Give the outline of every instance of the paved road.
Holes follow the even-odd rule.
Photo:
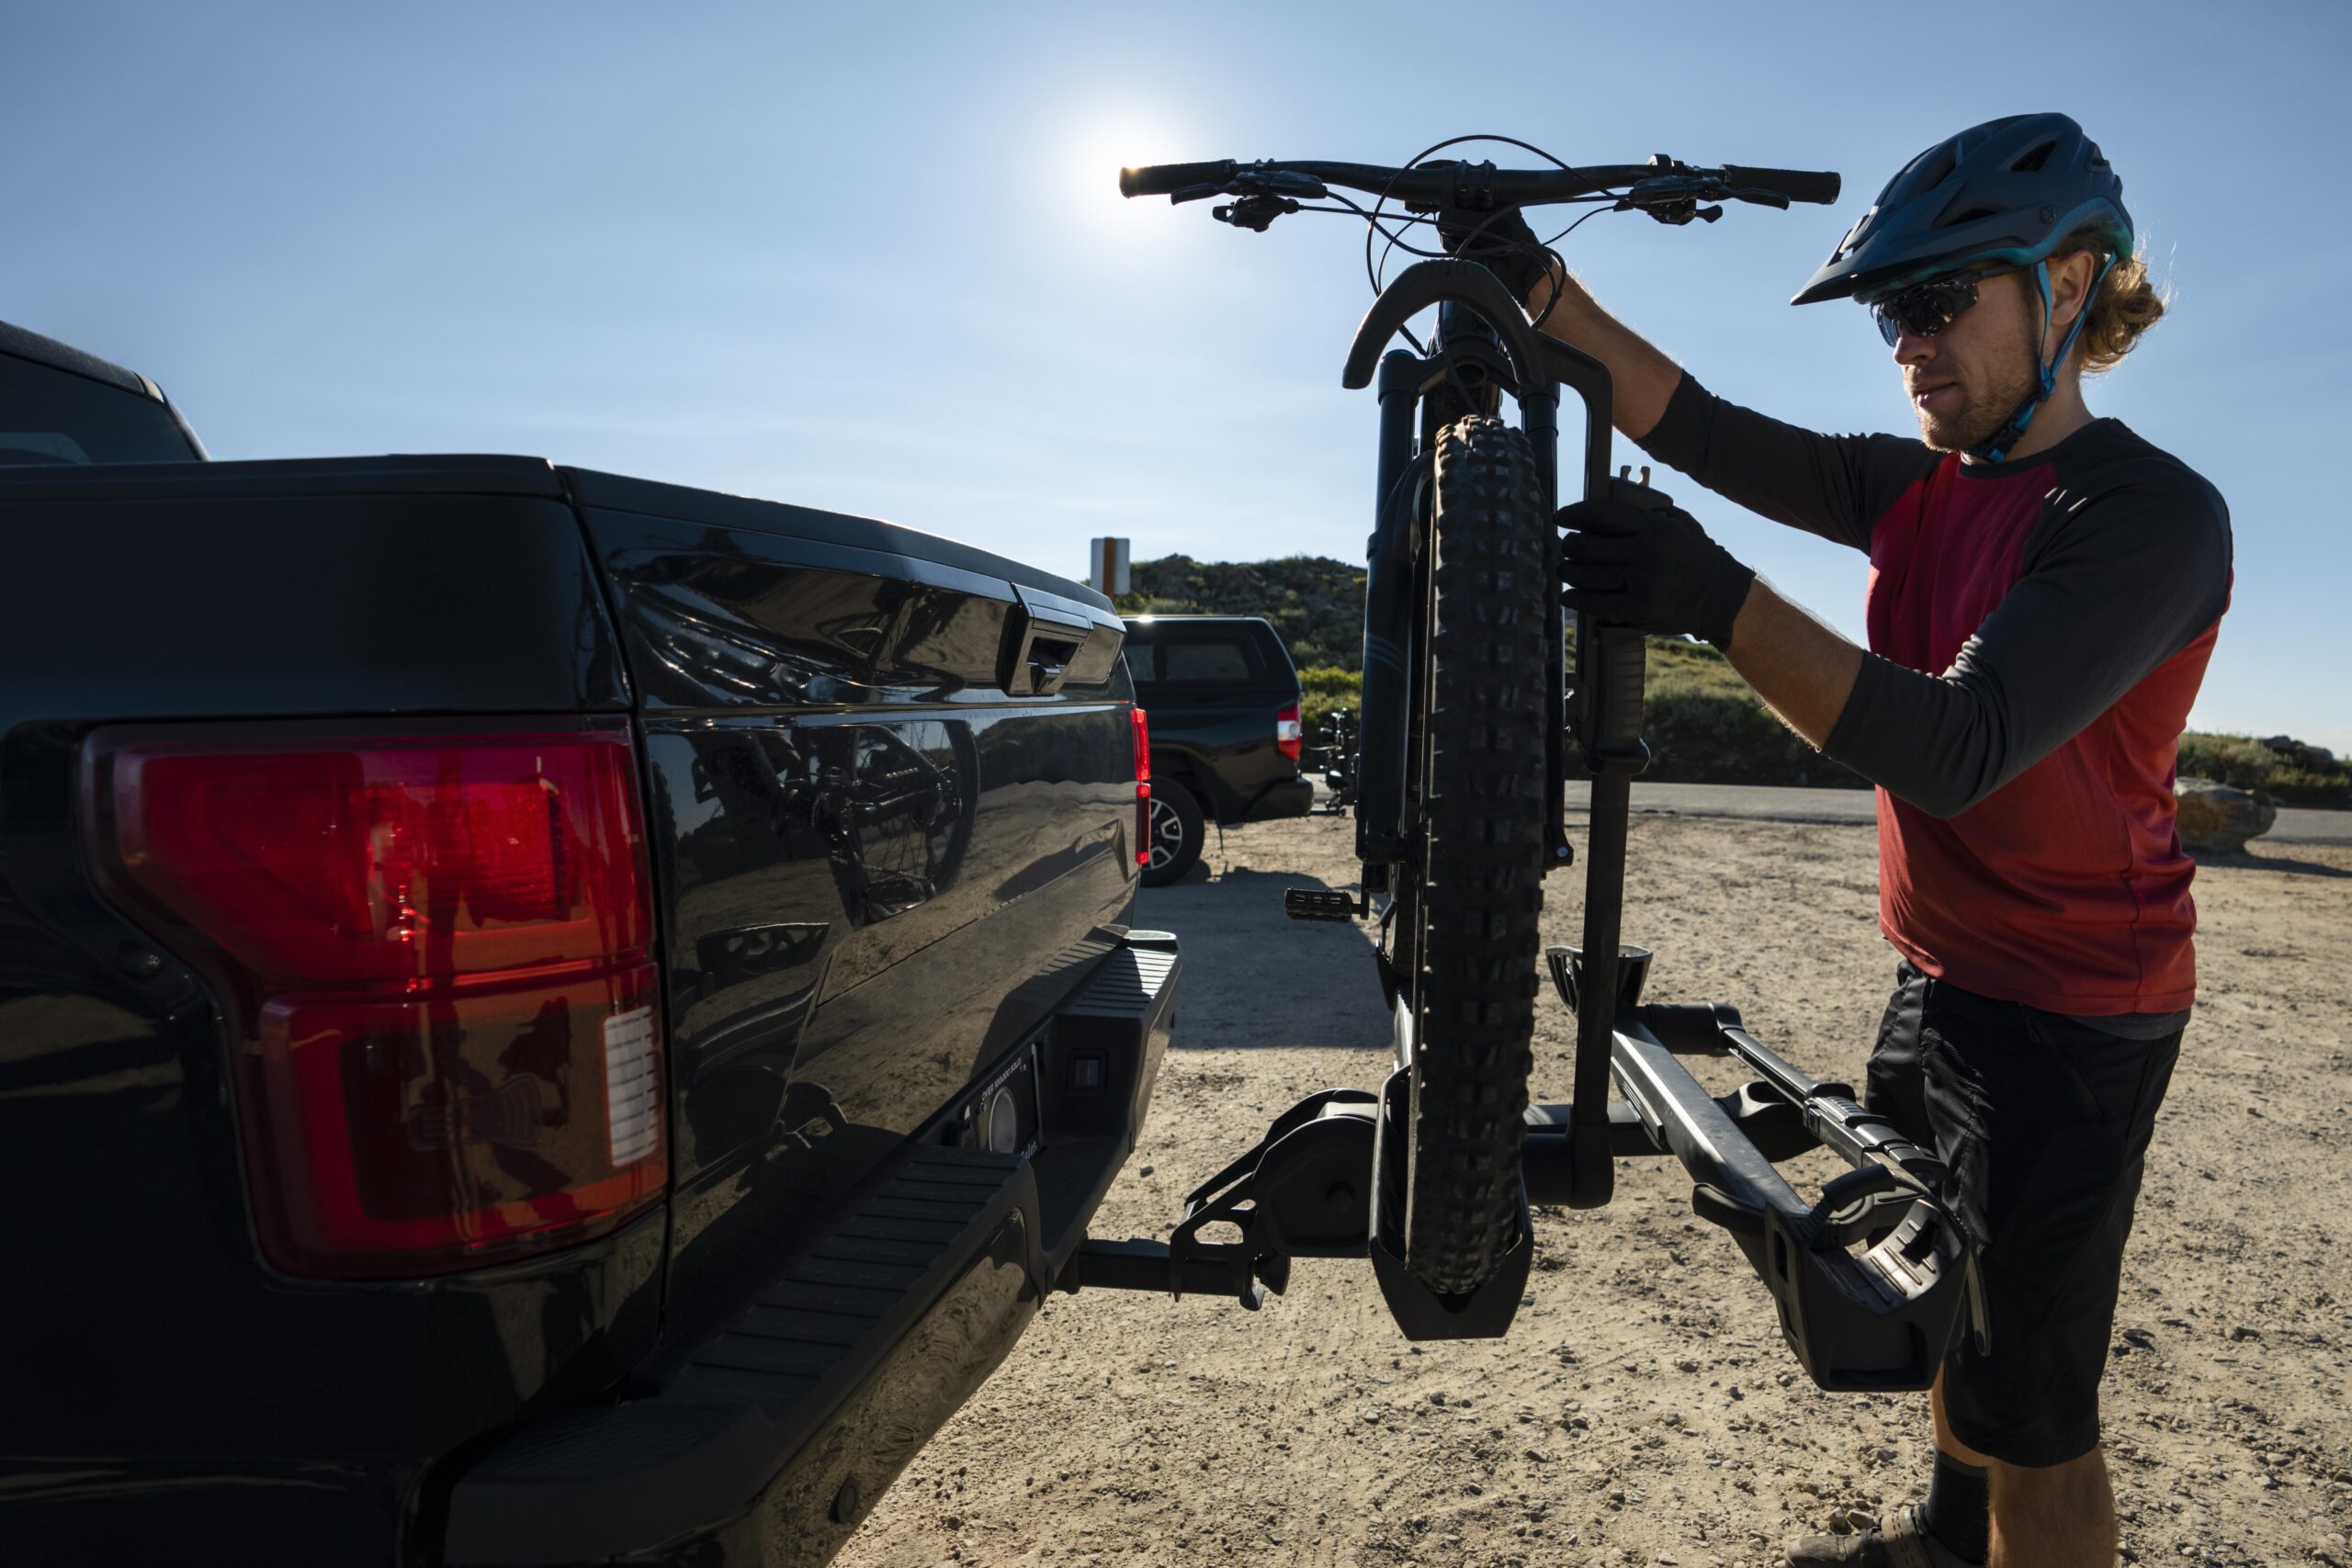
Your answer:
[[[1632,795],[1634,811],[1835,824],[1873,822],[1875,812],[1875,792],[1861,790],[1653,783],[1636,780]],[[2275,827],[2260,842],[2352,842],[2352,811],[2281,807]],[[1574,781],[1568,785],[1571,809],[1587,804],[1589,784]]]

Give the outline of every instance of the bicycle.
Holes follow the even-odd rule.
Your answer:
[[[1216,219],[1256,232],[1295,211],[1344,211],[1363,218],[1376,299],[1351,344],[1342,384],[1376,387],[1380,417],[1353,788],[1363,894],[1293,890],[1285,906],[1298,919],[1357,919],[1383,899],[1377,958],[1406,1103],[1379,1109],[1374,1245],[1430,1293],[1457,1301],[1493,1280],[1529,1243],[1522,1171],[1544,875],[1574,859],[1564,830],[1566,737],[1572,733],[1593,780],[1581,982],[1588,995],[1616,997],[1629,779],[1647,760],[1641,732],[1644,643],[1637,630],[1581,627],[1571,685],[1557,590],[1558,389],[1575,390],[1587,409],[1581,493],[1662,505],[1646,486],[1610,474],[1610,379],[1601,365],[1538,331],[1495,275],[1474,260],[1424,259],[1382,288],[1373,240],[1428,255],[1380,221],[1391,201],[1407,209],[1402,222],[1483,231],[1506,210],[1572,202],[1646,213],[1669,225],[1718,220],[1724,203],[1834,202],[1840,184],[1835,173],[1688,165],[1660,154],[1645,164],[1512,171],[1451,159],[1430,162],[1461,137],[1397,167],[1323,161],[1180,164],[1122,170],[1124,196],[1168,195],[1175,205],[1223,196]],[[1605,1204],[1613,1184],[1607,1129],[1612,1011],[1580,1010],[1573,1103],[1574,1204]],[[1439,322],[1425,349],[1405,327],[1433,304]],[[1519,406],[1516,428],[1499,417],[1505,393]],[[1369,211],[1332,187],[1374,195]],[[1387,348],[1401,333],[1418,352]]]
[[[1088,1238],[1056,1286],[1230,1295],[1250,1310],[1286,1289],[1295,1258],[1367,1258],[1392,1316],[1409,1339],[1495,1337],[1510,1327],[1532,1268],[1531,1202],[1599,1208],[1611,1198],[1615,1158],[1673,1156],[1692,1178],[1692,1213],[1726,1231],[1770,1296],[1784,1341],[1825,1390],[1925,1390],[1957,1331],[1990,1345],[1973,1242],[1939,1197],[1949,1171],[1840,1084],[1812,1079],[1747,1032],[1734,1007],[1644,1002],[1649,952],[1620,945],[1630,779],[1643,765],[1644,638],[1631,627],[1579,626],[1571,683],[1565,618],[1555,608],[1558,389],[1573,389],[1586,407],[1582,492],[1654,507],[1665,498],[1610,466],[1610,379],[1601,365],[1539,333],[1491,271],[1470,261],[1427,259],[1382,288],[1374,238],[1422,254],[1378,223],[1387,201],[1473,239],[1501,208],[1579,200],[1680,224],[1719,218],[1722,200],[1831,202],[1837,175],[1674,163],[1536,172],[1424,161],[1445,142],[1400,168],[1328,163],[1196,164],[1121,171],[1122,191],[1190,200],[1231,194],[1218,218],[1257,231],[1291,210],[1343,210],[1363,216],[1376,299],[1354,336],[1342,384],[1379,389],[1380,437],[1354,776],[1362,893],[1293,889],[1284,903],[1296,918],[1357,920],[1383,898],[1375,954],[1398,1058],[1380,1090],[1326,1089],[1277,1115],[1258,1142],[1190,1192],[1166,1240]],[[1577,1021],[1572,1104],[1527,1104],[1542,877],[1572,861],[1563,825],[1568,744],[1592,778],[1582,946],[1544,950],[1552,982]],[[1808,1204],[1774,1165],[1817,1146],[1849,1166]],[[1755,1076],[1728,1093],[1712,1094],[1681,1062],[1690,1055],[1729,1056]],[[1336,186],[1380,194],[1374,204],[1309,208]],[[1410,317],[1435,304],[1440,320],[1428,347],[1405,332]],[[1519,405],[1516,428],[1498,417],[1505,393]]]
[[[1355,711],[1347,707],[1328,712],[1318,728],[1317,743],[1312,753],[1327,793],[1311,810],[1317,815],[1342,815],[1352,811],[1356,803],[1355,770],[1358,754]]]

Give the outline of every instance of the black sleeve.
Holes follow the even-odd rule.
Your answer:
[[[2023,573],[1943,674],[1931,676],[1867,653],[1848,703],[1822,750],[1931,816],[1947,818],[1964,811],[2072,739],[2160,664],[2204,633],[2226,608],[2232,565],[2228,518],[2217,494],[2195,480],[2124,488],[2061,515],[2030,542]]]
[[[1867,553],[1873,524],[1910,484],[1933,470],[1939,456],[1918,441],[1892,435],[1826,435],[1774,420],[1715,397],[1685,373],[1657,424],[1638,443],[1649,456],[1750,511]]]

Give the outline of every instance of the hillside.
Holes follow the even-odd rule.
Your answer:
[[[1118,597],[1117,607],[1124,613],[1241,615],[1264,616],[1283,635],[1298,667],[1330,666],[1351,671],[1360,669],[1364,568],[1327,558],[1297,557],[1251,563],[1202,562],[1179,555],[1132,565],[1130,593]]]
[[[1301,671],[1306,716],[1311,728],[1334,708],[1356,705],[1359,690],[1364,568],[1328,558],[1295,557],[1253,563],[1200,562],[1181,555],[1133,565],[1131,592],[1116,601],[1122,613],[1250,615],[1264,616],[1283,634]],[[1651,638],[1646,735],[1654,755],[1647,777],[1671,782],[1863,786],[1863,780],[1815,750],[1779,722],[1714,649],[1680,639]],[[2352,807],[2352,769],[2325,750],[2282,736],[2264,739],[2191,732],[2182,738],[2179,772],[2249,789],[2266,789],[2289,805]]]

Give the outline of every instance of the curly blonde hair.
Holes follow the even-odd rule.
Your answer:
[[[2164,315],[2170,301],[2168,289],[2160,289],[2152,279],[2143,255],[2137,254],[2118,257],[2108,272],[2091,303],[2089,315],[2074,350],[2086,376],[2112,370]],[[2056,250],[2052,260],[2081,251],[2101,255],[2112,253],[2102,231],[2093,229],[2075,232]]]

